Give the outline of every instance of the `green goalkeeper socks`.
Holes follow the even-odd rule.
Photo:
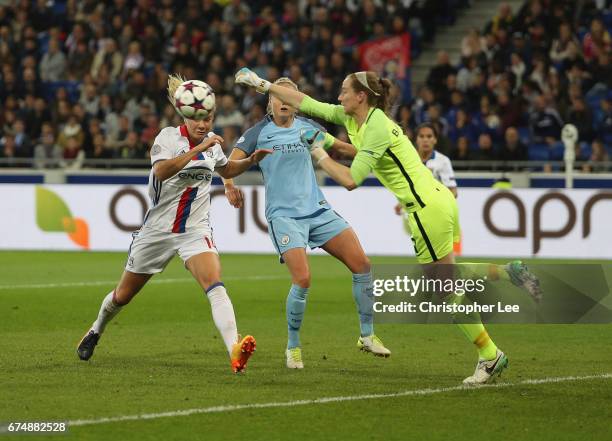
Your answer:
[[[493,360],[496,356],[497,347],[488,334],[482,323],[470,324],[464,324],[458,323],[458,326],[465,335],[472,343],[476,345],[479,354],[479,358],[485,360]]]
[[[479,358],[485,360],[491,360],[496,357],[497,347],[490,337],[483,325],[480,316],[479,312],[473,312],[466,315],[459,320],[457,318],[458,313],[452,315],[457,325],[467,338],[471,342],[476,346],[479,354]],[[452,302],[457,304],[461,304],[465,298],[465,296],[459,296],[453,293]]]

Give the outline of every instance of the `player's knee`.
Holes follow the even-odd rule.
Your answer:
[[[351,272],[359,274],[364,274],[370,272],[371,266],[369,258],[364,254],[363,255],[355,257],[351,263]]]
[[[221,271],[211,271],[200,277],[200,283],[203,288],[207,290],[214,285],[218,285],[221,284]]]
[[[310,286],[310,273],[308,272],[305,272],[298,274],[293,277],[293,283],[297,285],[302,288],[309,288]]]
[[[128,289],[124,287],[119,287],[114,291],[113,298],[113,303],[119,306],[123,306],[128,304],[136,294],[137,294],[138,290],[134,290]]]
[[[371,263],[369,258],[364,254],[359,260],[358,264],[360,268],[360,273],[365,273],[370,272],[371,268]]]

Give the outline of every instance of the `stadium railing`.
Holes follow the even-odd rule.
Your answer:
[[[107,160],[86,160],[81,168],[32,168],[33,159],[21,159],[22,167],[1,167],[7,164],[6,160],[0,159],[0,184],[103,184],[126,185],[147,185],[150,169],[150,161],[141,159]],[[491,187],[499,180],[508,179],[514,188],[548,188],[555,189],[566,188],[566,175],[563,171],[564,163],[560,161],[553,162],[517,161],[453,161],[459,187]],[[597,163],[597,172],[582,173],[582,165],[588,162],[579,162],[575,164],[576,171],[573,175],[573,188],[607,189],[612,188],[612,162]],[[240,185],[262,185],[263,181],[260,172],[255,169],[247,172],[234,180]],[[317,175],[320,185],[333,186],[338,185],[319,169]],[[363,181],[365,186],[377,186],[382,185],[372,176]],[[212,185],[222,185],[221,179],[214,175]],[[551,165],[554,172],[542,172],[544,165]],[[135,164],[138,168],[133,168]]]

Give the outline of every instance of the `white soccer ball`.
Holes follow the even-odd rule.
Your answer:
[[[189,80],[182,83],[177,89],[174,94],[174,105],[178,112],[185,118],[189,119],[200,120],[208,117],[215,107],[215,95],[212,89],[207,83],[196,80]]]

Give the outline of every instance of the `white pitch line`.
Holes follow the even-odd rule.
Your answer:
[[[248,409],[259,409],[302,406],[351,401],[430,395],[456,391],[471,391],[485,389],[491,389],[567,382],[576,381],[599,380],[612,379],[612,373],[607,373],[598,375],[580,376],[552,377],[547,378],[526,380],[515,383],[498,383],[476,387],[471,387],[462,385],[442,388],[432,388],[412,390],[394,393],[357,395],[351,396],[340,396],[302,400],[279,402],[257,403],[234,405],[226,405],[164,412],[101,418],[96,419],[67,421],[68,426],[81,426],[130,421],[144,420],[200,414],[231,412]]]
[[[27,289],[46,289],[53,288],[76,287],[98,286],[111,285],[116,285],[119,280],[108,280],[106,281],[69,282],[55,283],[24,284],[0,285],[0,290]],[[252,276],[233,276],[223,277],[223,280],[229,281],[232,280],[281,280],[285,279],[289,280],[289,275],[256,275]],[[192,278],[170,278],[158,279],[154,278],[147,283],[150,284],[186,283],[195,280]]]

